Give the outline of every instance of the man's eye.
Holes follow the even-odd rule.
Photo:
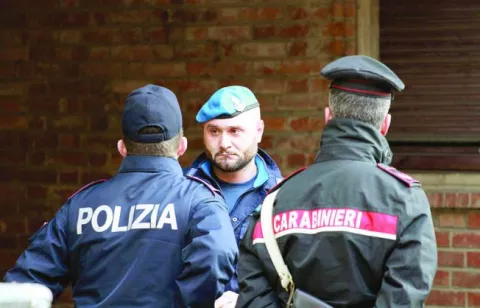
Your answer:
[[[216,129],[212,129],[211,128],[210,133],[215,135],[218,134],[218,130]]]

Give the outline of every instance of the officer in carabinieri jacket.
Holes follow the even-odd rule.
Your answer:
[[[402,81],[385,65],[369,57],[363,56],[347,56],[334,61],[323,68],[321,75],[332,81],[330,86],[329,105],[325,111],[326,126],[322,134],[320,150],[313,165],[289,177],[274,189],[279,189],[273,211],[272,223],[276,239],[297,288],[335,307],[422,307],[431,289],[437,266],[437,252],[434,229],[428,200],[419,182],[407,175],[389,166],[392,156],[385,135],[389,127],[391,118],[388,113],[393,95],[392,90],[401,91],[404,87]],[[240,293],[236,307],[285,307],[288,295],[282,286],[267,252],[259,220],[250,226],[241,244],[238,269]]]
[[[118,150],[124,158],[117,174],[110,179],[91,183],[69,198],[52,220],[42,227],[31,239],[30,246],[19,258],[15,266],[5,274],[5,282],[33,282],[47,286],[56,298],[70,282],[73,287],[73,297],[77,307],[213,307],[215,299],[223,293],[225,286],[232,277],[236,260],[237,246],[225,203],[212,187],[198,179],[184,176],[177,158],[185,152],[187,144],[182,129],[182,116],[176,96],[169,89],[153,85],[147,85],[130,93],[126,101],[122,119],[123,139],[118,141]]]

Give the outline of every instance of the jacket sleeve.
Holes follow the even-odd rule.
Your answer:
[[[404,228],[400,232],[396,246],[387,260],[385,266],[385,275],[377,299],[375,307],[423,307],[424,303],[430,292],[437,267],[437,249],[434,228],[429,204],[426,196],[422,189],[418,188],[413,188],[411,192],[411,198],[405,206],[406,215],[402,218],[406,222],[402,222]]]
[[[225,204],[220,198],[212,198],[210,199],[205,199],[198,205],[192,209],[187,237],[187,245],[182,249],[183,266],[183,270],[177,280],[177,284],[181,295],[186,306],[191,307],[213,307],[216,299],[224,292],[225,286],[234,274],[234,265],[237,261],[238,251],[233,229]]]
[[[265,265],[261,262],[253,245],[253,232],[258,219],[259,218],[250,220],[249,228],[240,244],[240,251],[238,267],[239,287],[240,287],[239,296],[237,302],[236,308],[250,307],[269,308],[279,308],[281,307],[279,299],[275,291],[270,284],[265,272]],[[259,246],[264,244],[255,244]]]
[[[18,259],[14,267],[7,272],[4,277],[4,282],[21,282],[38,283],[46,286],[51,290],[55,298],[59,296],[69,282],[67,234],[68,212],[69,202],[60,209],[52,220],[47,223],[35,234],[31,237],[29,246]]]

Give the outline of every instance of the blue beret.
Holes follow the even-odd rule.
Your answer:
[[[196,122],[203,123],[214,119],[223,118],[233,118],[244,112],[259,106],[258,101],[252,91],[245,87],[241,86],[227,86],[216,91],[204,105],[200,109],[196,116]]]
[[[389,68],[384,64],[368,56],[357,55],[353,56],[348,56],[340,58],[326,65],[321,71],[321,75],[332,81],[330,87],[343,91],[352,92],[357,94],[378,97],[391,97],[392,90],[402,91],[405,86],[398,76]]]
[[[164,87],[149,84],[143,87],[134,90],[127,97],[122,117],[122,128],[124,136],[135,142],[144,143],[155,143],[168,140],[179,134],[182,127],[182,115],[176,95],[170,90]],[[139,134],[140,130],[146,127],[157,127],[161,129],[161,133],[151,134]]]

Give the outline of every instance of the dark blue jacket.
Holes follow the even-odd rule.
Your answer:
[[[224,292],[225,285],[233,275],[237,252],[232,226],[228,222],[228,214],[224,201],[207,185],[183,176],[181,168],[176,159],[147,156],[127,156],[123,161],[118,174],[109,180],[86,187],[73,196],[60,208],[55,217],[31,238],[30,246],[19,258],[14,268],[7,272],[4,281],[36,282],[48,286],[57,297],[69,282],[73,284],[73,295],[76,307],[213,307],[214,300]]]
[[[271,157],[260,148],[256,157],[257,170],[258,168],[257,177],[254,183],[254,187],[239,197],[235,205],[231,207],[230,218],[235,234],[236,240],[238,246],[248,228],[249,217],[258,210],[269,189],[282,180],[282,176],[278,167]],[[185,169],[184,172],[187,176],[194,176],[206,181],[216,189],[221,194],[221,189],[211,173],[211,164],[204,152],[196,158],[190,167]],[[235,276],[227,287],[227,290],[238,292],[238,284]]]

